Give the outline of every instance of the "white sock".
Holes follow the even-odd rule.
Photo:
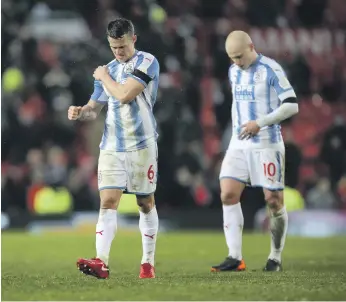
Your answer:
[[[155,206],[149,213],[144,213],[140,211],[139,227],[142,237],[143,254],[141,264],[145,263],[149,263],[154,266],[154,262],[156,242],[157,235],[159,222],[157,211]]]
[[[284,207],[276,213],[272,213],[270,219],[271,242],[271,250],[270,254],[268,258],[271,259],[279,261],[281,264],[281,254],[284,247],[287,232],[288,224],[288,217],[286,209],[286,207]]]
[[[242,232],[244,223],[244,219],[240,203],[232,205],[223,205],[223,215],[224,231],[229,252],[228,256],[229,256],[235,259],[242,260]]]
[[[106,265],[108,265],[109,256],[111,245],[116,233],[117,225],[117,211],[112,209],[100,209],[100,211],[97,225],[96,226],[96,244],[97,258],[98,258],[105,262]]]

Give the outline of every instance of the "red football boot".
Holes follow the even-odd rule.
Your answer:
[[[109,268],[101,259],[97,258],[86,259],[80,258],[77,262],[77,268],[83,273],[87,275],[90,275],[100,279],[105,279],[109,278]]]
[[[142,263],[141,266],[139,278],[155,278],[155,270],[154,266],[153,266],[149,263]]]

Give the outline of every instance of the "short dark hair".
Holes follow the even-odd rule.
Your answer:
[[[124,18],[117,18],[109,23],[107,27],[107,36],[108,36],[115,39],[119,39],[123,37],[124,35],[128,34],[132,36],[135,32],[133,23],[129,20]]]

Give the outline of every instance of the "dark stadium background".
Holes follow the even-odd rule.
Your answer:
[[[2,51],[1,148],[2,172],[1,195],[2,228],[24,228],[31,230],[40,220],[51,226],[69,223],[76,213],[97,213],[99,202],[97,187],[97,170],[98,146],[103,128],[104,111],[96,122],[88,123],[67,121],[67,110],[70,105],[84,106],[93,90],[92,73],[95,67],[108,63],[112,58],[105,35],[105,25],[116,16],[123,16],[133,20],[139,37],[137,48],[153,53],[159,60],[161,67],[160,89],[155,110],[159,135],[159,178],[156,196],[158,210],[169,226],[185,228],[220,228],[221,222],[218,176],[221,161],[230,137],[230,111],[232,99],[227,77],[229,60],[224,50],[225,37],[232,29],[248,30],[258,51],[275,58],[283,65],[299,98],[300,112],[296,117],[283,123],[283,131],[286,142],[286,203],[296,227],[289,233],[315,235],[346,233],[346,56],[345,52],[346,4],[344,0],[246,0],[184,0],[114,0],[62,1],[2,0]],[[246,229],[266,227],[263,195],[260,189],[247,189],[243,197]],[[130,199],[121,211],[127,217],[136,216],[135,204]],[[321,227],[306,225],[318,215]]]
[[[1,292],[3,300],[95,300],[210,300],[345,300],[346,196],[346,0],[16,0],[1,0],[1,7],[1,95]],[[143,280],[138,278],[141,247],[136,203],[133,195],[125,195],[118,210],[118,233],[112,247],[110,259],[111,274],[109,280],[97,280],[81,274],[75,267],[77,257],[95,257],[95,226],[98,215],[97,167],[98,147],[103,129],[104,113],[93,123],[70,122],[66,117],[69,105],[83,106],[88,100],[93,90],[93,70],[99,65],[107,64],[113,58],[104,33],[107,23],[118,16],[126,17],[134,21],[138,36],[137,48],[155,54],[161,65],[160,85],[155,111],[159,135],[159,173],[156,197],[160,226],[155,261],[156,279]],[[268,215],[261,190],[247,188],[241,198],[246,225],[243,240],[243,256],[247,265],[246,273],[212,274],[209,269],[227,255],[223,230],[218,178],[221,162],[231,134],[231,110],[232,98],[226,72],[230,63],[224,51],[224,41],[229,32],[236,29],[249,32],[259,52],[277,59],[285,69],[299,99],[300,113],[282,124],[286,147],[286,177],[285,200],[289,215],[288,236],[283,254],[283,272],[271,274],[261,271],[269,253]]]

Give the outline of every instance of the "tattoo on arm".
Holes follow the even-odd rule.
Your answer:
[[[88,105],[84,105],[86,106],[83,106],[80,115],[79,120],[82,121],[88,121],[95,120],[97,117],[98,113],[95,109]]]

